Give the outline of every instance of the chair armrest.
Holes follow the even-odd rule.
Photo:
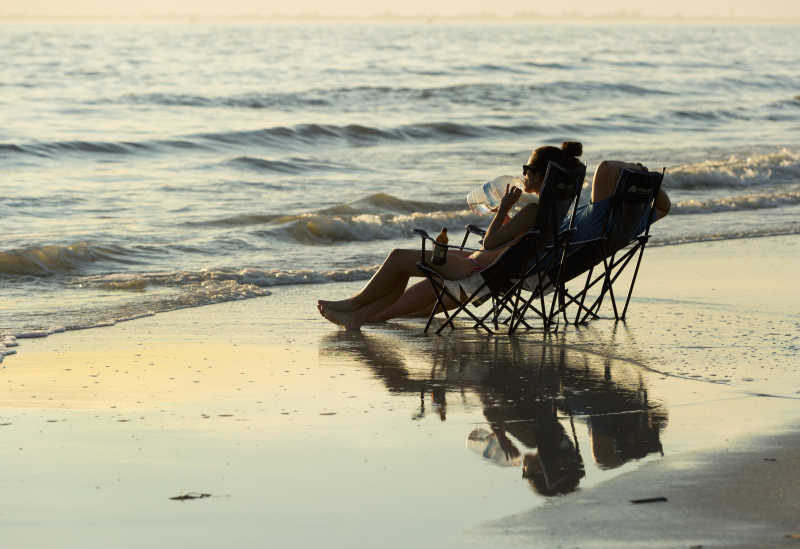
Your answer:
[[[413,233],[420,235],[423,239],[423,240],[427,238],[427,239],[432,240],[432,239],[426,231],[422,229],[413,229]]]
[[[429,241],[435,245],[442,245],[429,235],[426,230],[420,229],[413,229],[413,232],[421,237],[421,259],[420,263],[425,264],[425,245],[426,241]],[[448,244],[444,246],[448,249],[456,249],[464,251],[469,251],[471,252],[478,251],[477,249],[467,248],[462,245],[458,246]]]
[[[484,237],[487,231],[477,226],[472,224],[465,225],[465,232],[464,237],[462,241],[461,247],[463,250],[470,235],[471,234],[476,234],[480,236],[480,237]],[[480,242],[482,245],[482,240]]]
[[[485,236],[486,232],[486,230],[472,224],[469,224],[465,226],[465,231],[468,233],[473,233],[477,234],[481,236]]]

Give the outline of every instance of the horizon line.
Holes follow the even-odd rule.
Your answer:
[[[240,20],[259,21],[277,20],[282,21],[340,21],[361,22],[394,20],[399,21],[459,21],[480,20],[510,22],[521,20],[528,22],[536,19],[552,21],[586,21],[599,19],[610,21],[664,22],[668,21],[693,22],[774,23],[785,24],[800,24],[800,16],[787,17],[765,16],[722,15],[715,16],[674,14],[676,15],[649,15],[631,12],[612,12],[601,14],[564,13],[560,15],[544,14],[533,12],[519,12],[507,15],[487,13],[437,14],[428,15],[387,13],[360,15],[305,13],[301,14],[268,13],[213,14],[187,12],[183,13],[100,14],[26,14],[22,13],[0,14],[0,21],[118,21],[145,20],[156,21],[161,20],[172,21],[176,20],[197,21],[236,21]]]

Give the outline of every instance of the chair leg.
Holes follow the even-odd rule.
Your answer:
[[[604,257],[604,267],[606,272],[605,274],[606,280],[604,284],[604,292],[606,288],[607,288],[611,301],[614,314],[616,320],[619,320],[619,316],[615,298],[613,291],[613,286],[609,272],[610,266],[614,264],[614,255],[612,253],[610,263]]]
[[[591,266],[589,270],[584,287],[583,291],[581,293],[581,299],[576,314],[574,323],[577,325],[580,317],[581,310],[584,309],[584,304],[585,298],[589,288],[589,283],[593,274],[594,266]]]
[[[441,299],[443,294],[444,286],[441,287],[442,289],[441,293],[438,287],[437,289],[437,285],[433,278],[428,278],[428,279],[432,286],[436,297],[436,302],[435,302],[427,321],[424,331],[427,334],[429,328],[435,315],[438,313],[437,309],[439,305],[443,305]],[[446,314],[446,309],[442,306],[442,308]]]
[[[524,324],[527,329],[531,329],[531,327],[524,319],[525,313],[530,309],[537,310],[531,305],[536,296],[536,292],[532,292],[530,297],[527,300],[523,298],[523,305],[518,309],[512,322],[509,327],[509,335],[514,333],[520,324]]]
[[[448,313],[446,306],[443,300],[444,295],[448,293],[446,287],[442,285],[442,289],[437,295],[437,304],[441,305],[441,309],[445,316],[445,322],[434,332],[438,335],[440,335],[444,328],[449,325],[453,330],[454,328],[453,322],[452,320],[453,316]]]
[[[644,250],[645,244],[641,242],[639,253],[632,280],[629,289],[624,308],[621,317],[624,322],[631,297],[640,266]]]
[[[636,248],[641,244],[637,244],[626,252],[619,259],[614,256],[617,254],[612,254],[609,262],[604,261],[605,273],[604,287],[598,300],[596,310],[599,311],[604,296],[607,290],[610,297],[614,314],[616,320],[624,319],[624,315],[619,314],[614,292],[613,287],[619,277],[623,272],[636,252]]]
[[[592,246],[598,258],[595,264],[604,263],[604,272],[593,281],[589,285],[587,289],[592,287],[600,281],[603,280],[603,284],[600,295],[587,309],[586,313],[580,323],[585,323],[590,315],[598,319],[597,311],[599,311],[601,305],[604,297],[606,285],[607,273],[605,269],[606,263],[605,254],[605,250],[603,246],[598,244],[597,246]]]
[[[479,318],[468,309],[467,306],[477,295],[484,287],[478,289],[462,303],[458,307],[452,315],[449,315],[445,309],[445,314],[447,318],[446,322],[435,332],[439,335],[446,326],[450,325],[451,329],[456,329],[453,321],[459,313],[464,312],[473,319],[473,320],[490,334],[494,332]],[[443,286],[443,293],[447,293],[448,297],[459,303],[459,301]]]

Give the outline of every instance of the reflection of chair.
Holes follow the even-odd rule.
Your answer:
[[[567,322],[567,308],[574,304],[577,308],[574,323],[585,322],[590,318],[596,318],[605,296],[609,296],[616,320],[624,320],[639,270],[645,247],[650,237],[649,230],[655,216],[655,202],[663,180],[664,170],[656,172],[622,169],[604,221],[602,233],[598,238],[569,242],[562,270],[562,274],[557,288],[560,305],[553,316],[561,313]],[[614,291],[614,284],[635,256],[636,261],[624,306],[620,315]],[[565,283],[579,276],[588,271],[583,288],[573,295],[567,289]],[[600,295],[588,307],[585,303],[589,291],[602,281]],[[594,269],[601,265],[602,272],[593,278]]]
[[[548,316],[545,306],[543,289],[549,285],[545,273],[549,271],[560,273],[564,247],[569,237],[586,168],[582,163],[570,171],[550,161],[544,179],[534,228],[515,243],[493,263],[478,273],[464,280],[456,281],[447,280],[425,262],[425,240],[433,241],[425,231],[415,230],[422,238],[422,259],[417,265],[431,283],[436,295],[436,303],[432,310],[425,328],[426,333],[433,318],[439,312],[443,312],[447,320],[436,330],[437,335],[447,326],[454,328],[453,322],[462,312],[471,317],[475,324],[492,333],[486,323],[489,317],[497,330],[499,316],[505,312],[510,314],[509,332],[513,332],[521,322],[529,327],[523,318],[525,310],[532,308],[543,319],[546,328]],[[478,306],[489,297],[493,300],[491,309],[481,317],[468,309],[468,305]],[[524,309],[520,307],[521,291],[528,287],[531,295],[525,303]],[[447,313],[445,299],[460,303],[452,314]],[[569,229],[563,231],[559,228],[569,214]],[[461,250],[470,232],[483,232],[469,225]],[[531,305],[536,296],[540,301],[540,310]],[[460,300],[462,292],[466,299]]]

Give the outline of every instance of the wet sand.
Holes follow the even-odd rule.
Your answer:
[[[465,329],[440,337],[421,334],[422,322],[391,322],[354,335],[342,332],[316,315],[315,297],[343,297],[359,285],[347,284],[276,289],[269,297],[159,315],[104,328],[24,341],[0,366],[0,488],[0,541],[6,547],[273,546],[493,547],[740,546],[795,546],[800,529],[798,465],[800,319],[795,278],[800,269],[800,238],[787,236],[650,248],[626,324],[603,320],[545,337],[539,332],[490,337]],[[630,499],[666,497],[668,502],[632,504]],[[211,494],[199,499],[171,500],[186,494]]]

